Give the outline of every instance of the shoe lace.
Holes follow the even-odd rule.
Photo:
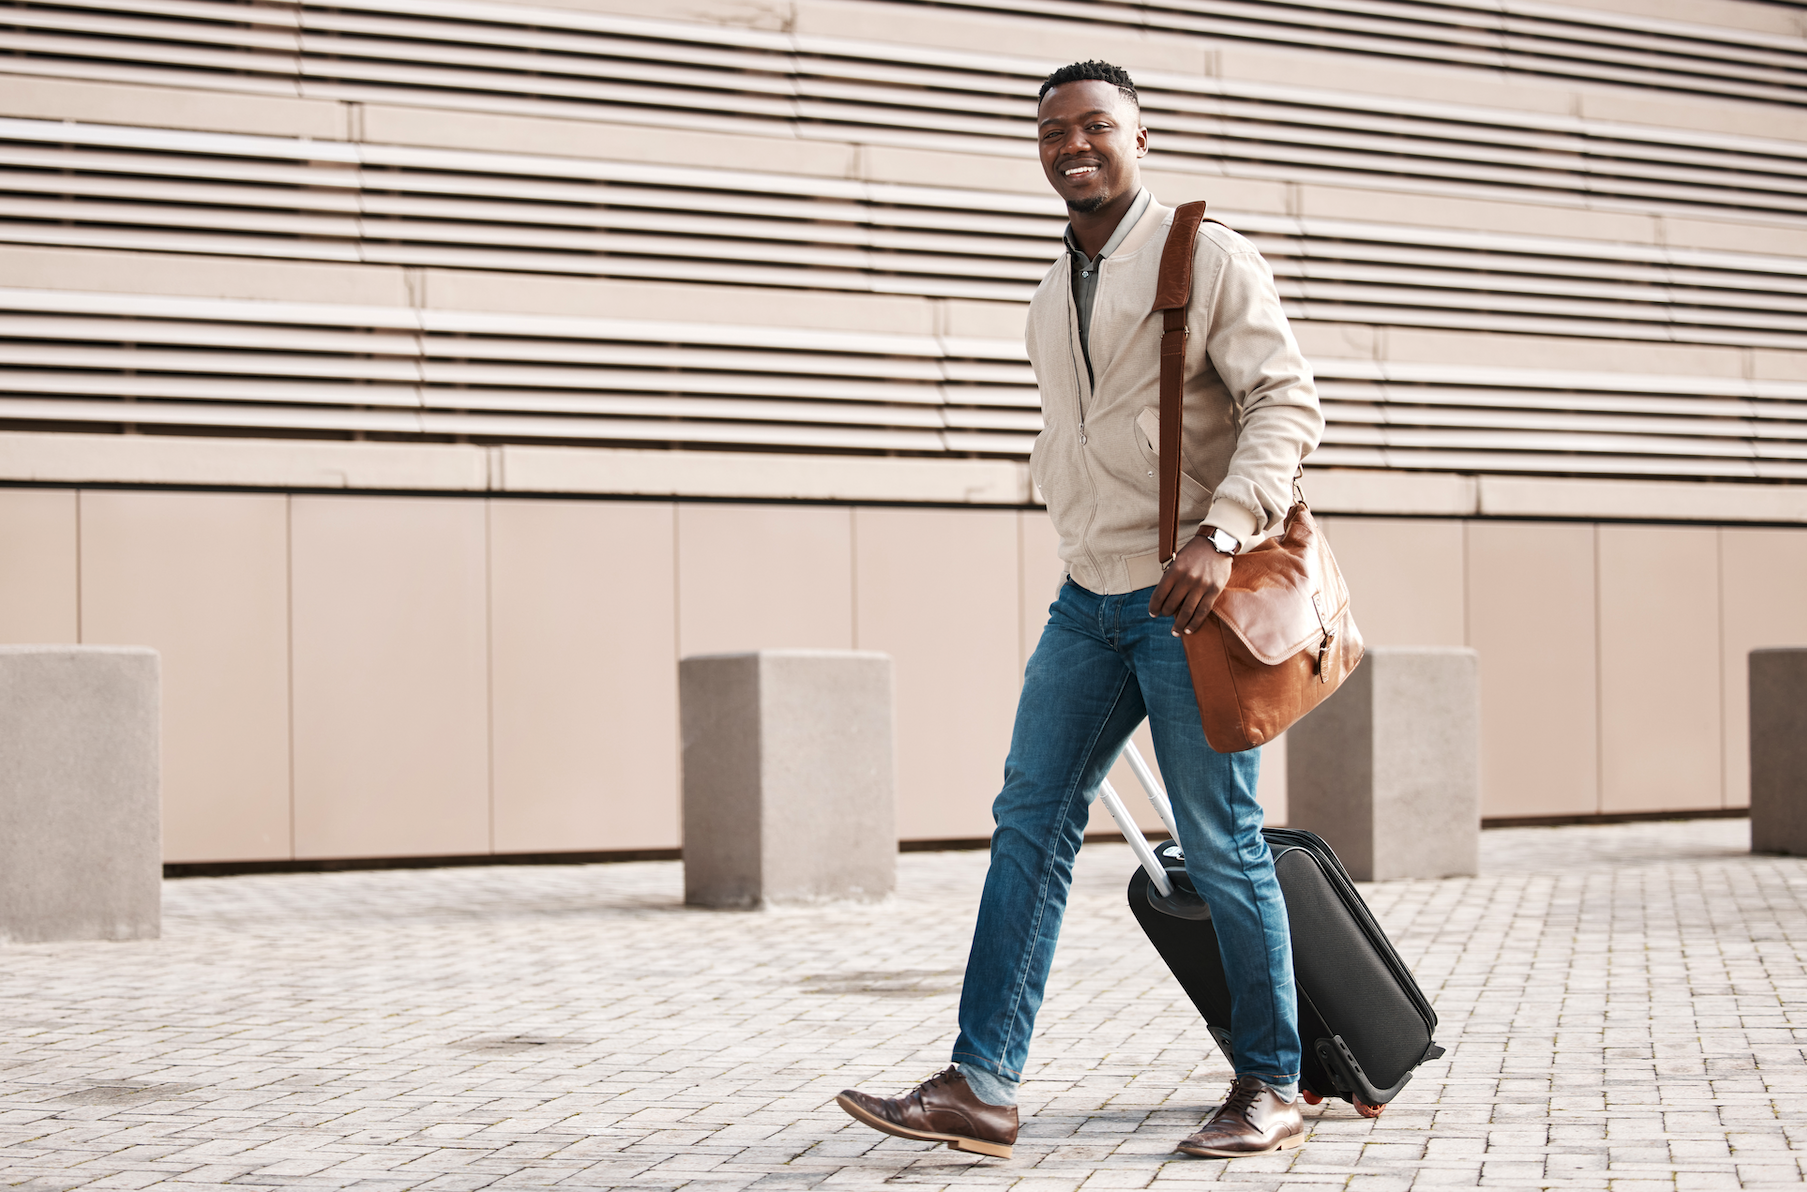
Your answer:
[[[1214,1117],[1223,1117],[1233,1115],[1248,1120],[1250,1110],[1263,1087],[1259,1082],[1251,1081],[1234,1080],[1230,1086],[1224,1102]]]

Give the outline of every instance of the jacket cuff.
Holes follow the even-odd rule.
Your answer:
[[[1244,551],[1250,546],[1258,535],[1261,528],[1255,513],[1232,501],[1222,498],[1214,499],[1206,517],[1202,520],[1200,532],[1208,534],[1211,527],[1220,528],[1236,538]]]

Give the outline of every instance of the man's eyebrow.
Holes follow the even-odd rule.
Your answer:
[[[1102,115],[1108,116],[1111,115],[1110,110],[1099,108],[1090,110],[1079,115],[1078,119],[1085,119],[1093,116]],[[1038,127],[1045,125],[1054,121],[1054,117],[1044,117],[1038,123]]]

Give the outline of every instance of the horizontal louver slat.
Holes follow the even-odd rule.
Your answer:
[[[1040,422],[1020,348],[1003,341],[971,341],[743,326],[550,317],[475,311],[407,310],[44,291],[0,291],[0,419],[16,423],[269,432],[619,443],[692,443],[767,449],[1022,456]],[[1332,359],[1319,364],[1328,424],[1319,462],[1347,461],[1366,451],[1386,466],[1433,468],[1458,453],[1470,470],[1606,475],[1709,475],[1775,479],[1807,474],[1807,383],[1749,381],[1427,365]]]
[[[732,171],[631,169],[627,187],[608,181],[612,163],[468,152],[449,154],[387,146],[191,134],[165,136],[131,152],[132,129],[3,120],[0,186],[18,195],[0,224],[0,238],[25,243],[391,263],[1023,301],[1045,268],[1061,224],[1048,204],[1009,196],[887,185],[877,203],[856,183],[792,178],[793,199],[747,194],[767,176]],[[1223,218],[1246,229],[1270,260],[1293,311],[1310,319],[1793,347],[1807,334],[1800,301],[1807,284],[1797,261],[1741,253],[1674,253],[1656,246],[1620,245],[1602,262],[1593,243],[1542,237],[1470,234],[1346,221],[1296,221],[1230,212]],[[968,206],[997,210],[1013,204],[1036,215],[988,217],[1004,224],[961,227]],[[250,160],[245,182],[215,183],[219,167]],[[589,174],[593,181],[552,181],[533,173],[550,169]],[[393,163],[380,168],[344,163],[352,155]],[[742,195],[765,203],[755,214],[739,210]],[[714,194],[715,210],[696,211],[698,194]],[[42,147],[53,136],[63,141],[54,154]],[[951,230],[918,231],[925,222]],[[324,186],[307,184],[314,168]]]

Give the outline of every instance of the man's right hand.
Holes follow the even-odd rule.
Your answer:
[[[1229,581],[1233,559],[1212,547],[1201,533],[1185,545],[1175,557],[1152,594],[1149,609],[1151,616],[1170,616],[1174,618],[1174,635],[1190,634],[1203,627],[1217,599]]]

